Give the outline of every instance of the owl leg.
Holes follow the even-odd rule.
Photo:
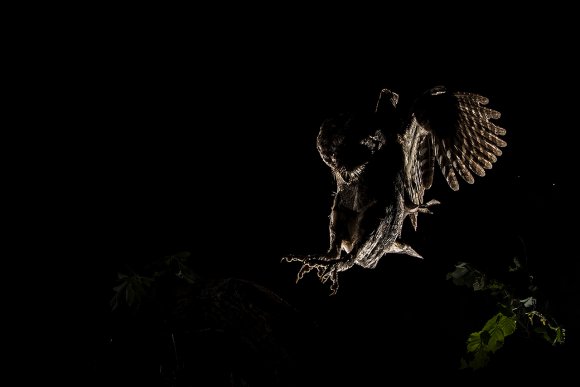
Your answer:
[[[416,205],[414,204],[405,206],[414,230],[417,231],[417,217],[418,213],[432,214],[430,207],[441,204],[438,200],[433,199],[428,202],[424,204],[420,205]]]

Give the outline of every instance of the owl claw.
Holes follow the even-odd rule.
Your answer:
[[[429,208],[436,205],[440,205],[441,203],[441,202],[435,199],[433,199],[431,200],[422,206],[422,207]]]
[[[282,257],[282,262],[300,262],[303,264],[297,274],[296,283],[298,283],[303,277],[314,269],[317,271],[317,276],[322,283],[327,283],[330,279],[330,288],[331,292],[330,295],[335,295],[337,292],[339,287],[338,280],[338,273],[341,262],[336,258],[332,259],[328,257],[305,256],[301,257],[297,256]]]
[[[414,205],[408,208],[409,213],[413,214],[418,212],[421,213],[433,214],[431,210],[430,211],[430,207],[441,204],[438,200],[433,199],[428,202],[424,204],[420,205]]]

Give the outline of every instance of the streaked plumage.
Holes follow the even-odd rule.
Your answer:
[[[338,272],[347,270],[356,264],[368,268],[374,268],[385,253],[397,253],[422,258],[415,250],[400,240],[404,220],[408,217],[416,230],[418,212],[429,213],[429,207],[440,202],[434,200],[424,203],[424,193],[431,187],[437,163],[450,188],[458,191],[460,179],[472,184],[475,175],[482,176],[497,160],[506,144],[502,137],[506,131],[490,120],[500,118],[500,113],[487,107],[488,99],[477,94],[447,91],[444,87],[439,86],[427,91],[416,99],[408,112],[401,112],[398,106],[399,95],[386,89],[382,90],[374,113],[365,115],[344,115],[324,121],[317,138],[317,148],[323,161],[330,167],[338,185],[330,217],[330,248],[322,255],[288,256],[282,260],[302,263],[297,280],[315,268],[322,283],[331,280],[331,290],[334,295],[338,288]]]

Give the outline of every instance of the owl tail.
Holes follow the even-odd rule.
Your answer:
[[[410,246],[400,241],[395,241],[390,250],[389,253],[402,254],[408,255],[414,257],[421,259],[423,259],[423,257],[418,253]]]

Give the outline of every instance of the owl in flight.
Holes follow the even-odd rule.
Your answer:
[[[475,175],[482,177],[502,153],[501,148],[507,145],[501,137],[507,132],[490,120],[500,118],[500,113],[487,107],[488,99],[477,94],[447,91],[442,85],[423,92],[407,109],[398,108],[399,95],[387,89],[382,89],[374,113],[355,115],[345,114],[323,122],[317,137],[317,148],[322,159],[330,168],[337,186],[330,216],[330,246],[325,254],[299,256],[291,255],[284,257],[282,261],[302,263],[296,281],[315,268],[319,278],[324,283],[330,280],[331,295],[338,290],[338,273],[347,270],[356,264],[366,268],[375,268],[379,260],[388,252],[422,258],[415,250],[400,239],[404,221],[407,217],[416,231],[418,213],[430,213],[430,207],[440,203],[436,200],[424,201],[424,193],[431,187],[437,163],[450,188],[455,191],[459,189],[459,178],[472,185]]]

